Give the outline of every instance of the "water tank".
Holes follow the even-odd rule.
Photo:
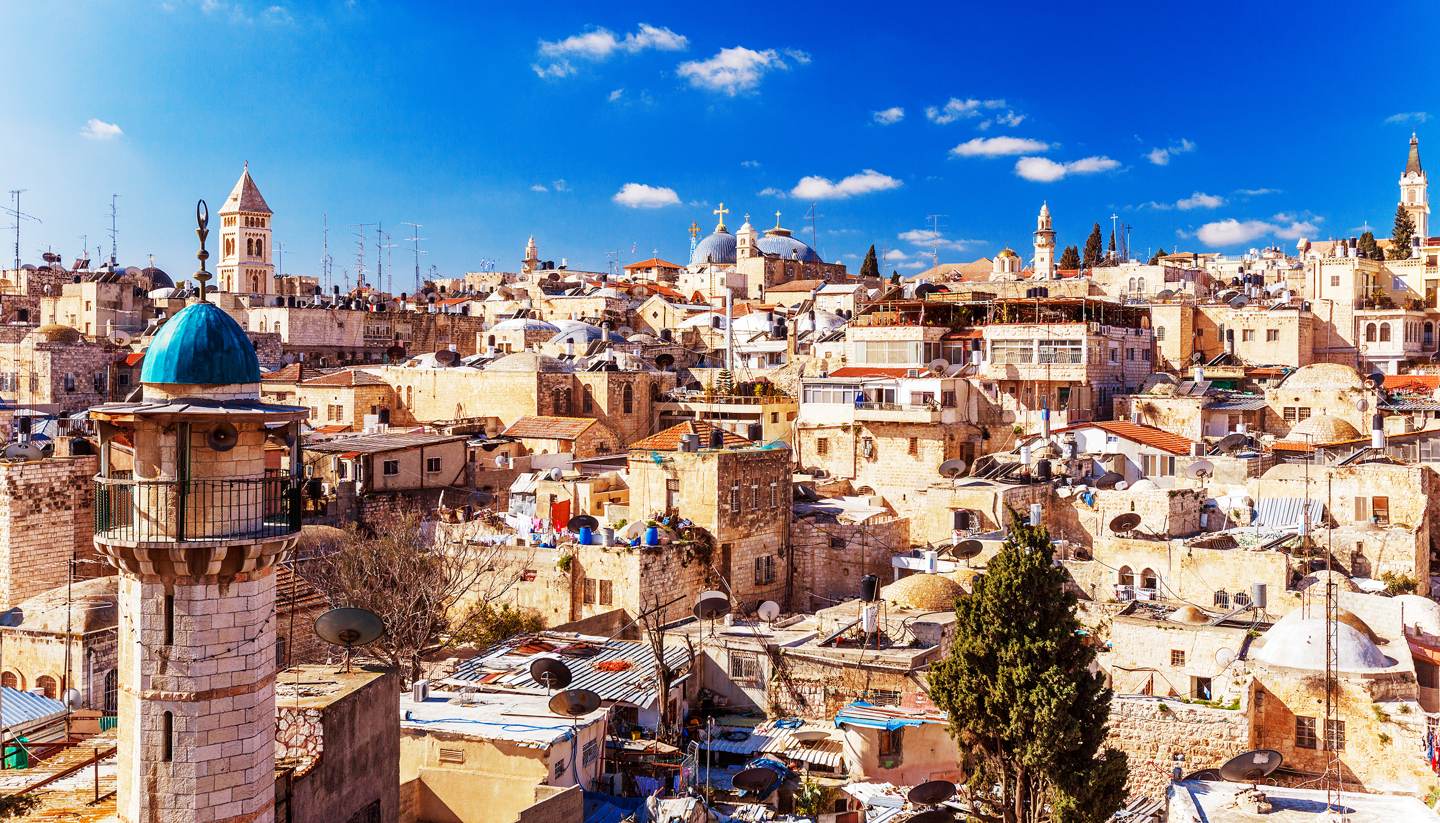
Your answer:
[[[725,444],[724,439],[724,430],[717,428],[712,428],[709,435],[709,448],[714,449],[723,449]]]
[[[863,576],[860,582],[860,599],[865,602],[873,602],[878,599],[879,585],[879,578],[872,574]]]

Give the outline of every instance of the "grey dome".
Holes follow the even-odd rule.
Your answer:
[[[717,230],[699,242],[691,258],[690,265],[699,265],[708,263],[721,264],[732,264],[736,262],[736,239],[734,235],[724,230]]]
[[[797,259],[804,262],[817,263],[822,262],[820,256],[807,244],[793,237],[788,230],[780,229],[773,229],[757,239],[756,245],[759,250],[767,255],[778,257],[782,259]]]

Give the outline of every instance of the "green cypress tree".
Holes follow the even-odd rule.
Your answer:
[[[1083,263],[1085,268],[1093,268],[1101,261],[1103,252],[1103,240],[1100,227],[1097,221],[1093,226],[1092,230],[1085,243],[1084,248]]]
[[[1357,239],[1357,251],[1361,257],[1372,260],[1384,260],[1384,252],[1379,246],[1374,234],[1370,231],[1366,231]]]
[[[1409,259],[1411,255],[1411,244],[1416,232],[1416,227],[1411,217],[1402,205],[1397,205],[1389,252],[1390,259]]]
[[[869,248],[861,266],[860,272],[860,276],[878,278],[880,276],[876,254],[875,246],[872,244]]]
[[[1077,270],[1081,267],[1081,260],[1077,246],[1071,245],[1065,247],[1062,253],[1057,266],[1058,269],[1070,271]]]
[[[1150,265],[1156,265],[1160,264],[1161,258],[1165,257],[1169,253],[1162,247],[1155,252],[1150,259],[1148,263]]]
[[[1067,572],[1053,564],[1047,529],[1028,526],[1012,513],[1011,532],[970,595],[956,602],[956,634],[948,655],[931,667],[929,681],[931,700],[948,714],[951,734],[974,765],[968,797],[984,808],[980,818],[1008,823],[1101,823],[1110,819],[1126,798],[1127,759],[1123,751],[1103,747],[1112,693],[1101,674],[1089,672],[1097,653],[1080,632],[1075,595],[1066,589]]]

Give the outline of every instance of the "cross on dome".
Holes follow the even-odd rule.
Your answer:
[[[781,210],[777,210],[774,212],[776,220],[775,228],[781,228]]]
[[[727,231],[724,221],[725,215],[731,212],[725,208],[723,201],[721,201],[712,213],[716,214],[718,218],[716,232]]]

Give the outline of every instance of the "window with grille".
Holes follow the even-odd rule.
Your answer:
[[[746,652],[732,652],[729,656],[729,673],[731,680],[742,686],[753,688],[759,688],[762,684],[762,678],[760,662],[757,654]]]
[[[582,750],[582,764],[588,766],[594,763],[598,760],[598,744],[596,740],[592,739],[585,743]]]
[[[383,475],[388,476],[395,476],[399,474],[399,460],[384,460],[382,468]]]
[[[592,605],[596,604],[597,596],[597,580],[592,578],[585,578],[583,584],[583,603],[587,605]]]
[[[438,752],[438,760],[442,763],[449,763],[460,764],[465,762],[464,749],[456,748],[441,747]]]
[[[772,508],[779,505],[778,482],[772,481],[769,485],[769,504]]]
[[[754,565],[754,581],[755,585],[767,585],[773,583],[775,579],[775,567],[774,556],[768,554],[755,558]]]
[[[1311,717],[1296,716],[1295,743],[1297,748],[1317,749],[1316,726],[1315,718]]]
[[[1228,609],[1230,606],[1230,597],[1227,591],[1223,589],[1215,591],[1213,605],[1219,608]]]
[[[1284,407],[1282,414],[1283,419],[1285,422],[1292,423],[1297,421],[1297,411],[1296,407]]]
[[[560,760],[555,763],[554,770],[554,777],[557,779],[562,778],[566,771],[566,764],[564,760]]]
[[[730,487],[729,500],[729,506],[732,512],[738,512],[741,508],[741,500],[740,485],[734,484]]]
[[[917,456],[919,453],[919,439],[916,437],[910,437],[908,440],[908,454],[912,456]]]
[[[820,456],[828,455],[829,451],[829,438],[817,438],[815,442],[816,454]]]
[[[902,698],[901,692],[897,690],[887,689],[872,689],[869,693],[869,702],[875,705],[884,706],[900,706]]]
[[[1185,652],[1182,650],[1171,650],[1170,655],[1170,664],[1174,667],[1183,667],[1185,664]]]
[[[613,597],[613,581],[606,579],[601,579],[598,585],[598,605],[612,605]]]

